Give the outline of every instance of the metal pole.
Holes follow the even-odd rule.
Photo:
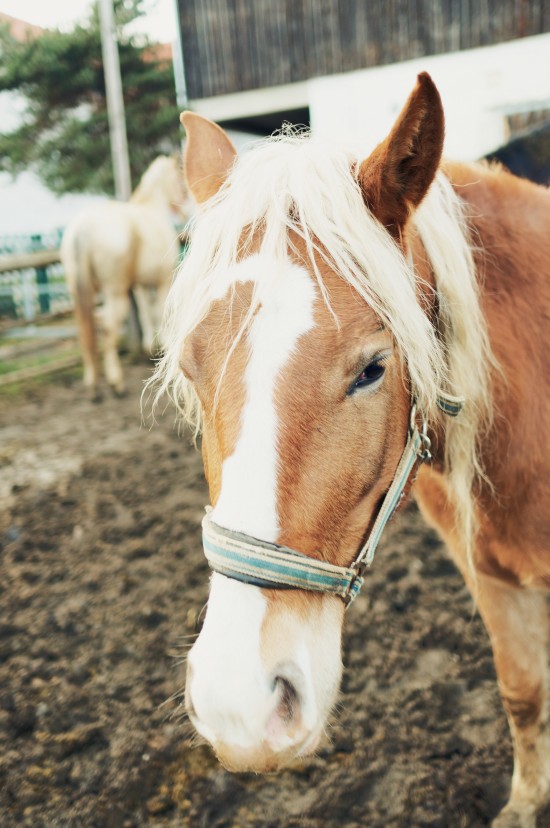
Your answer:
[[[127,201],[131,194],[131,179],[121,78],[117,39],[112,0],[98,0],[100,19],[103,62],[104,68],[112,160],[115,183],[115,195],[118,200]],[[141,335],[140,326],[136,303],[132,292],[130,292],[130,310],[127,329],[128,345],[133,352],[140,350]]]
[[[176,92],[177,103],[181,110],[188,109],[188,98],[184,62],[181,28],[181,20],[179,10],[179,0],[173,0],[173,5],[176,28],[176,34],[172,46],[173,67]]]
[[[106,90],[112,159],[115,183],[115,190],[116,198],[120,200],[128,200],[131,194],[131,180],[121,79],[117,40],[112,0],[98,0],[100,17],[102,49]]]

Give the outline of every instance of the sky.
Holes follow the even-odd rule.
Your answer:
[[[70,29],[74,23],[85,19],[94,0],[0,0],[0,12],[10,15],[45,28],[59,28],[63,30]],[[145,32],[153,41],[164,42],[170,42],[174,41],[175,25],[175,5],[174,0],[146,0],[145,6],[148,10],[146,15],[135,23],[135,31]]]

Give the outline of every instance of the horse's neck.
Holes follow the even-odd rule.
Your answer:
[[[550,299],[550,280],[548,276],[550,257],[550,192],[528,181],[516,178],[502,169],[475,164],[448,164],[446,171],[458,195],[464,200],[471,230],[482,311],[486,320],[492,351],[500,369],[493,372],[494,426],[482,441],[485,467],[497,490],[513,497],[514,487],[521,483],[526,457],[538,457],[542,468],[549,461],[547,443],[542,447],[539,433],[533,424],[544,420],[543,410],[550,396],[544,387],[550,376],[550,353],[542,346],[547,334],[547,316]],[[521,436],[518,446],[510,447],[516,434]],[[503,457],[509,458],[506,464],[501,461]]]
[[[549,295],[548,263],[550,259],[550,190],[514,176],[498,166],[489,167],[481,164],[448,164],[446,170],[456,191],[466,204],[466,213],[471,230],[472,243],[482,305],[495,347],[499,347],[503,317],[515,320],[521,330],[544,324],[545,303]],[[509,328],[504,337],[510,339]]]

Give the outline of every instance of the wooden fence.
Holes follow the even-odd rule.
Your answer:
[[[0,320],[11,319],[20,319],[28,322],[34,320],[37,316],[63,312],[71,309],[72,305],[62,270],[58,249],[41,250],[0,255]]]
[[[6,319],[32,321],[39,315],[48,315],[70,310],[72,306],[59,257],[59,250],[62,234],[61,229],[46,234],[14,235],[0,237],[0,322]]]
[[[30,269],[39,269],[60,261],[59,250],[43,250],[26,253],[20,253],[0,255],[0,274],[19,270]]]

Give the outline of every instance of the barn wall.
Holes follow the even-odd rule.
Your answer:
[[[188,93],[191,100],[298,82],[311,78],[389,64],[404,60],[483,46],[550,31],[550,0],[217,0],[216,0],[178,0]]]

